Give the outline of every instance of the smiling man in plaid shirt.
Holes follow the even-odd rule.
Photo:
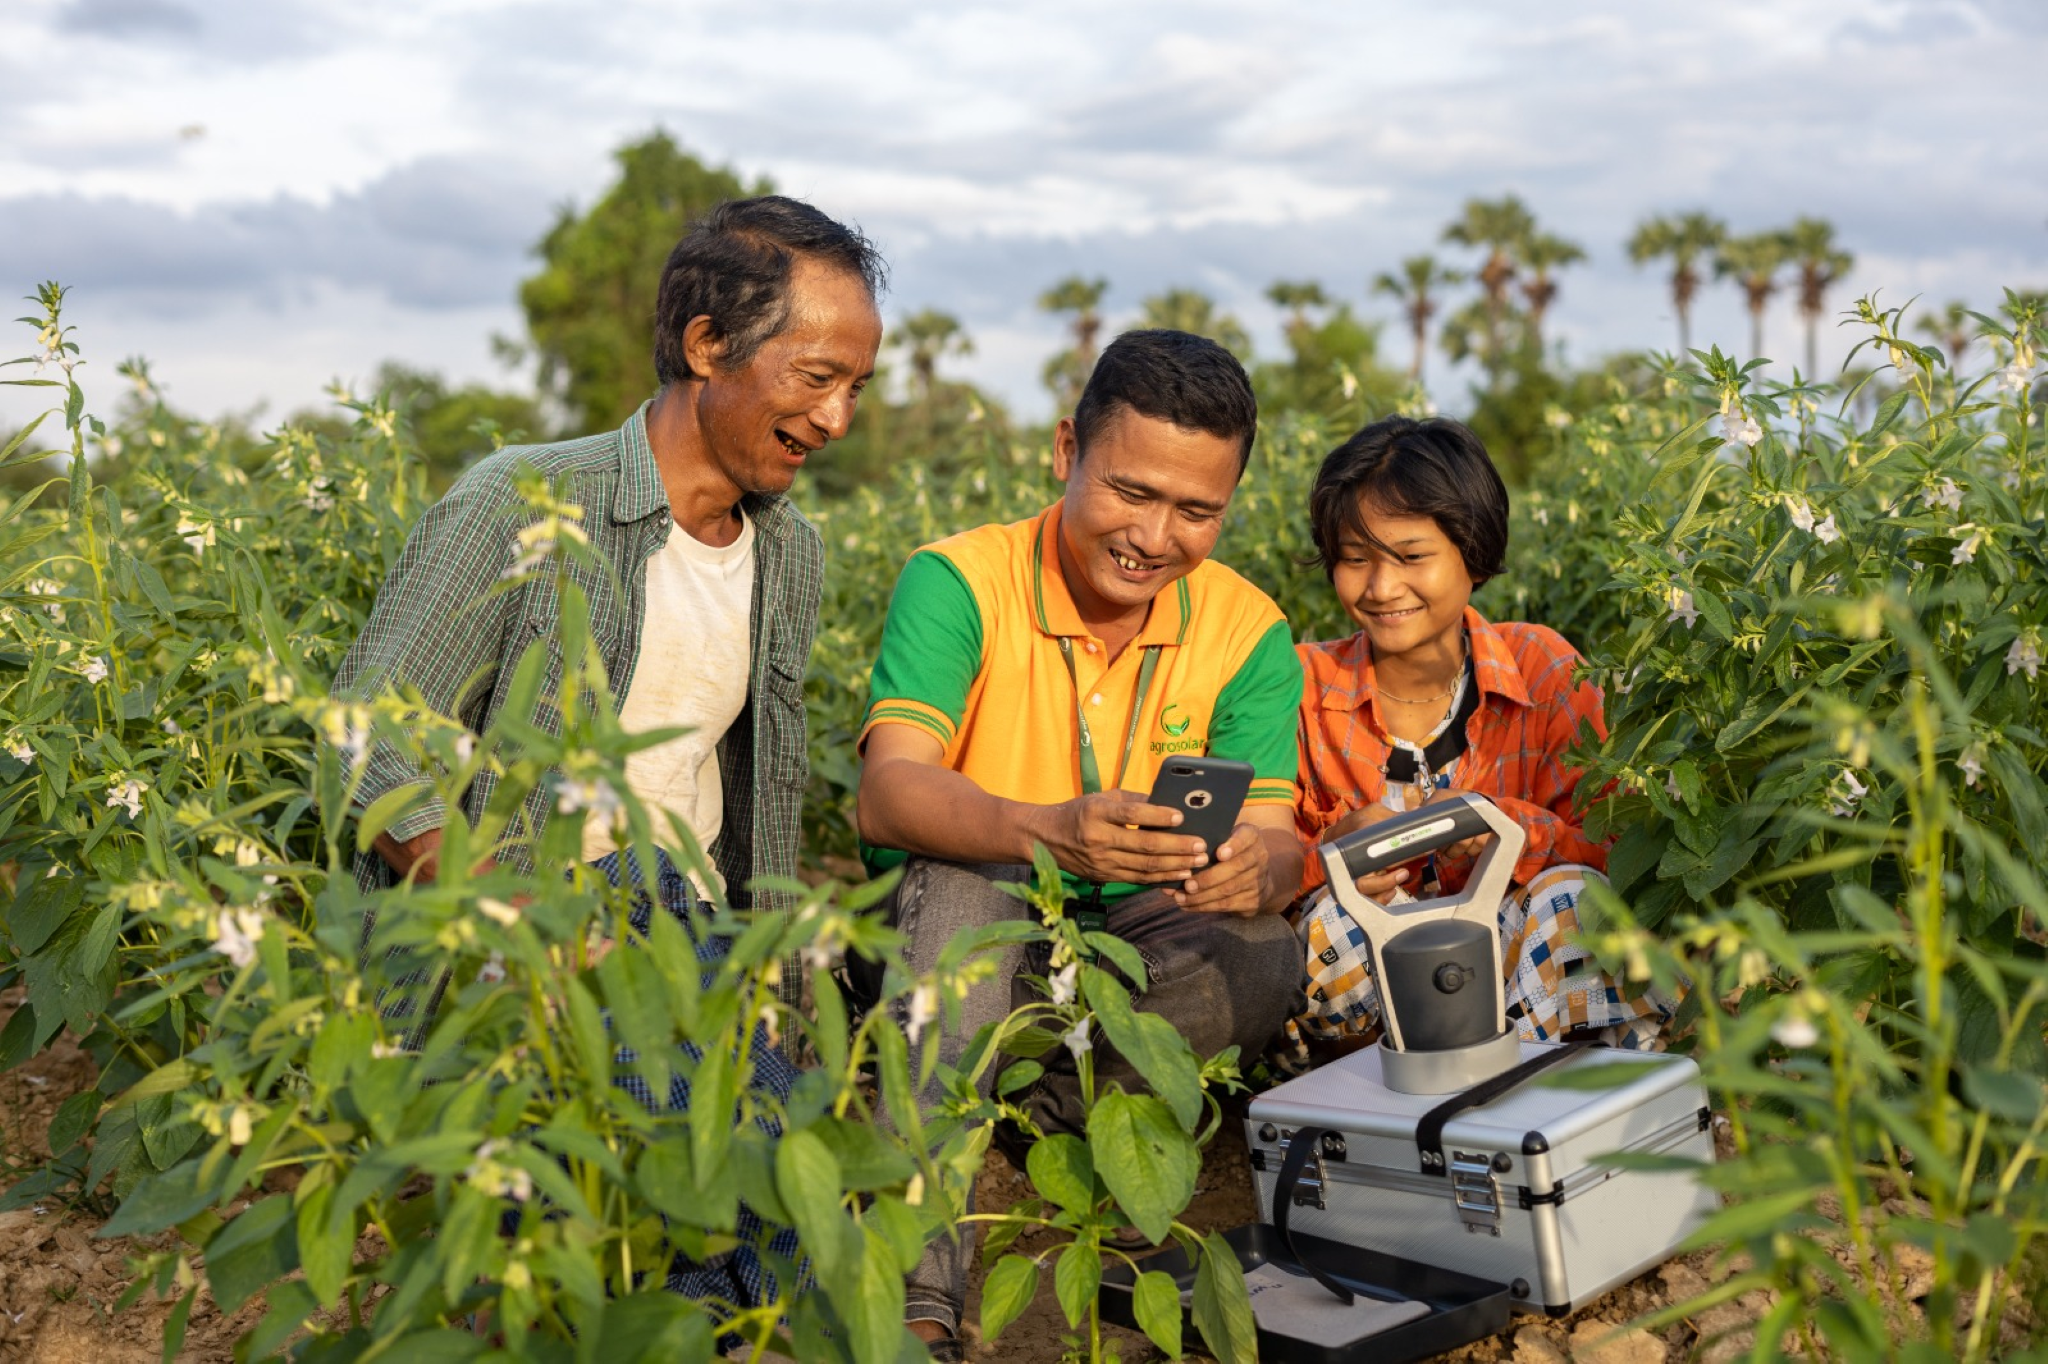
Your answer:
[[[416,526],[335,681],[335,694],[366,696],[395,685],[416,688],[430,705],[480,733],[492,726],[513,689],[514,666],[531,643],[560,639],[559,599],[552,574],[535,575],[512,591],[492,591],[516,570],[515,532],[531,517],[514,486],[519,469],[534,468],[586,514],[582,524],[600,568],[569,568],[588,598],[590,632],[629,732],[679,728],[684,734],[630,755],[626,778],[664,838],[673,819],[708,848],[714,869],[703,879],[657,848],[661,908],[687,922],[722,891],[735,907],[768,907],[750,888],[757,876],[794,877],[808,757],[803,682],[817,618],[824,558],[819,534],[784,498],[808,458],[846,433],[879,351],[882,259],[861,234],[796,200],[770,196],[720,204],[670,254],[659,289],[653,345],[660,390],[616,431],[548,445],[509,448],[478,462]],[[356,862],[364,891],[435,876],[447,811],[401,754],[384,744],[369,753],[359,804],[414,786],[420,797]],[[774,1294],[760,1250],[788,1259],[797,1250],[793,1232],[773,1232],[742,1208],[739,1247],[702,1264],[675,1259],[667,1286],[690,1296],[754,1304]],[[582,860],[615,884],[642,879],[596,811],[584,823]],[[555,773],[524,801],[524,837],[498,850],[500,858],[530,870],[529,845],[565,794]],[[651,1111],[686,1111],[689,1091],[680,1075],[667,1096],[651,1093],[621,1048],[616,1084]],[[797,1072],[756,1033],[753,1087],[776,1100],[787,1100]],[[389,1000],[423,1034],[445,981],[429,986],[427,1001]],[[477,818],[497,785],[488,769],[471,784],[460,817]],[[559,714],[542,700],[529,722],[558,734]],[[541,697],[556,693],[563,663],[556,643]],[[700,936],[700,959],[724,951],[724,939]],[[643,932],[653,907],[643,897],[632,918]],[[364,916],[367,949],[375,910]]]

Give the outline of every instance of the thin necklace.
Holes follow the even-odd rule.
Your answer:
[[[1465,669],[1468,653],[1461,636],[1461,659],[1450,686],[1443,691],[1428,698],[1416,699],[1404,698],[1385,691],[1383,686],[1378,688],[1380,696],[1399,703],[1414,705],[1429,704],[1449,698],[1457,691],[1464,678]]]

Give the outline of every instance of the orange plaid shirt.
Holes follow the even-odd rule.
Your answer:
[[[1574,803],[1582,771],[1563,757],[1585,726],[1604,740],[1603,693],[1590,682],[1573,683],[1580,656],[1563,637],[1545,626],[1521,623],[1491,624],[1468,605],[1464,614],[1481,702],[1467,722],[1468,747],[1452,767],[1451,786],[1486,795],[1521,825],[1529,838],[1513,879],[1524,885],[1550,864],[1579,863],[1605,870],[1606,848],[1587,839]],[[1299,774],[1295,824],[1308,854],[1301,890],[1305,894],[1324,883],[1315,847],[1327,830],[1353,810],[1382,799],[1387,782],[1383,769],[1392,751],[1379,709],[1371,649],[1361,632],[1343,640],[1299,644],[1306,682],[1299,720]],[[1470,869],[1438,857],[1438,871],[1447,891],[1461,886]]]

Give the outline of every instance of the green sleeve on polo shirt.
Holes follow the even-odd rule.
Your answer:
[[[1246,801],[1292,801],[1297,770],[1297,717],[1303,691],[1303,672],[1286,622],[1277,620],[1263,635],[1218,697],[1207,750],[1212,756],[1251,762],[1255,776]]]
[[[964,714],[967,695],[982,665],[983,623],[975,596],[958,567],[940,553],[920,550],[909,559],[900,575],[889,604],[880,650],[871,674],[869,706],[862,730],[880,720],[907,722],[925,729],[949,745]]]

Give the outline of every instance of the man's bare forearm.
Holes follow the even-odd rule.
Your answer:
[[[1286,828],[1260,827],[1260,833],[1267,850],[1266,883],[1261,899],[1260,910],[1264,913],[1278,913],[1291,904],[1302,877],[1304,856],[1299,838],[1290,825]]]
[[[861,837],[872,846],[898,849],[912,854],[965,863],[1028,863],[1034,841],[1042,841],[1033,821],[1046,808],[993,796],[963,774],[939,766],[893,758],[864,770],[857,800],[857,820]]]
[[[432,882],[437,874],[443,832],[435,827],[402,842],[395,839],[387,832],[378,834],[372,846],[401,880],[411,876],[419,883]]]

